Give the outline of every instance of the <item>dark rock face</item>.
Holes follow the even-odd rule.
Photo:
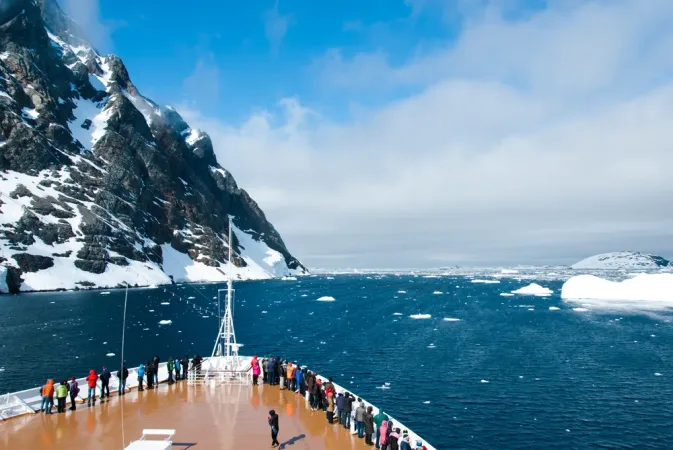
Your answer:
[[[98,275],[116,266],[128,266],[132,260],[142,263],[150,272],[161,271],[166,262],[161,245],[166,244],[207,266],[218,267],[226,264],[228,248],[228,217],[239,229],[281,256],[283,270],[306,271],[287,249],[279,234],[256,203],[217,162],[211,139],[204,133],[192,129],[174,109],[162,107],[143,97],[134,85],[121,59],[113,55],[102,57],[84,40],[78,26],[60,10],[56,0],[1,0],[0,5],[0,179],[15,183],[0,198],[0,247],[7,251],[8,281],[21,286],[21,273],[52,268],[54,259],[29,253],[31,246],[42,243],[53,247],[52,256],[71,260],[74,280],[80,280],[77,269]],[[237,267],[246,267],[245,250],[234,233],[232,260]],[[280,274],[276,266],[268,268],[271,275]],[[81,281],[79,285],[87,288],[89,281]]]
[[[14,258],[22,272],[37,272],[48,268],[53,266],[54,262],[53,258],[23,253],[18,253],[11,256]]]

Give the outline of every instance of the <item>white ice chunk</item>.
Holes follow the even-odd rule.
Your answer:
[[[409,316],[412,319],[430,319],[432,316],[429,314],[414,314]]]
[[[649,309],[660,309],[673,307],[673,274],[666,273],[658,274],[639,274],[632,278],[619,282],[607,280],[591,275],[583,275],[572,277],[564,283],[561,292],[561,297],[565,300],[591,300],[591,305],[601,307],[629,307]]]
[[[550,306],[549,309],[551,311],[556,311],[560,310],[560,308],[552,306]]]
[[[318,297],[317,301],[324,302],[331,302],[335,301],[335,298],[330,296],[323,296],[319,298]]]
[[[161,325],[167,325],[172,324],[172,320],[160,320],[159,323]]]
[[[545,296],[550,296],[553,292],[552,290],[541,286],[535,283],[528,284],[529,285],[516,290],[512,291],[513,294],[522,295]]]
[[[473,279],[472,278],[471,283],[486,284],[499,284],[500,282],[499,280],[479,279]]]

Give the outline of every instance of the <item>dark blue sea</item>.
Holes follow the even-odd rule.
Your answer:
[[[345,275],[308,277],[293,281],[236,282],[235,327],[242,354],[279,355],[306,365],[345,386],[391,413],[439,449],[458,448],[492,449],[609,448],[670,448],[673,441],[673,328],[670,313],[648,313],[600,310],[576,311],[557,296],[563,282],[550,280],[539,282],[556,293],[550,297],[499,296],[531,282],[505,278],[498,284],[473,283],[466,277],[425,278],[416,276]],[[120,359],[124,290],[111,290],[107,296],[95,291],[26,294],[0,297],[0,394],[41,385],[48,378],[84,377],[89,369],[107,365],[116,370]],[[217,290],[226,286],[212,285],[187,285],[129,290],[125,358],[132,367],[157,354],[162,357],[211,353],[218,324]],[[335,297],[333,302],[316,302],[322,295]],[[412,319],[415,314],[430,314],[429,319]],[[159,320],[172,320],[171,325],[160,325]]]

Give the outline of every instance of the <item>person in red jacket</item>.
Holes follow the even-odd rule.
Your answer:
[[[88,385],[88,408],[95,404],[96,399],[95,395],[98,376],[93,368],[89,373],[89,374],[86,378]]]

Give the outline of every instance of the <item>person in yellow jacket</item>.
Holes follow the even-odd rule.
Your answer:
[[[66,380],[62,380],[60,384],[56,387],[55,391],[57,402],[57,413],[64,413],[66,406],[66,399],[68,395],[68,388]]]
[[[290,389],[290,384],[292,379],[293,369],[293,365],[290,361],[287,366],[286,373],[285,381],[286,385],[286,388]]]

